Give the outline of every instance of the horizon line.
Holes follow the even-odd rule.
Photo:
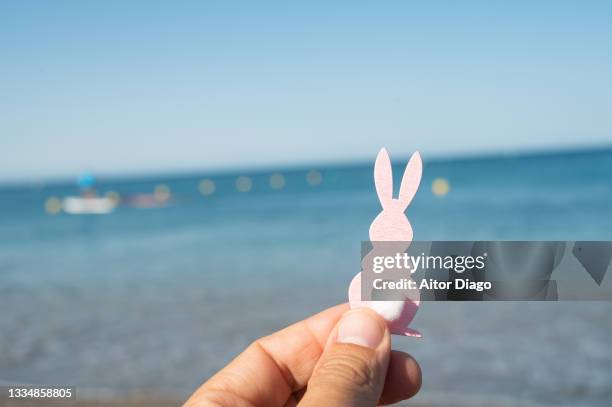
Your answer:
[[[355,166],[366,166],[374,159],[360,157],[352,159],[343,159],[336,161],[323,160],[319,161],[265,164],[255,164],[248,166],[232,165],[225,167],[177,168],[162,170],[144,170],[109,172],[95,172],[96,178],[111,182],[150,179],[154,178],[177,179],[207,173],[211,176],[227,175],[242,172],[257,173],[276,172],[282,169],[292,171]],[[519,157],[523,158],[581,154],[612,151],[612,143],[600,143],[599,144],[551,147],[538,147],[526,149],[498,150],[486,150],[471,152],[443,152],[425,155],[424,162],[443,162],[487,160]],[[0,178],[0,189],[33,185],[60,185],[73,182],[79,173],[71,175],[53,175],[49,177],[39,176],[28,176],[21,178]],[[408,155],[400,159],[409,159]]]

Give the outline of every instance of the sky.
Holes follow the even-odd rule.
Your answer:
[[[4,0],[0,4],[0,179],[45,178],[73,175],[86,170],[108,174],[119,174],[293,165],[321,162],[339,162],[373,158],[382,145],[397,157],[419,150],[426,156],[551,149],[612,144],[612,1],[485,1],[285,2],[186,1],[170,2],[132,1],[81,2]]]

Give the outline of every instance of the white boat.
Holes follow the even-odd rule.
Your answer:
[[[63,211],[69,214],[99,214],[99,215],[112,213],[116,206],[116,200],[106,197],[81,197],[71,196],[63,199],[62,206]]]

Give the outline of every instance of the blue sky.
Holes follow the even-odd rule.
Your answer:
[[[3,1],[0,5],[0,179],[69,175],[88,169],[101,173],[120,173],[279,165],[372,158],[383,144],[397,157],[419,148],[426,156],[494,151],[510,151],[612,143],[612,2],[515,1],[415,2],[266,2],[198,1],[160,2]]]

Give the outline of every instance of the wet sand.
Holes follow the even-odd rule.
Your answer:
[[[51,405],[55,407],[172,407],[181,406],[185,400],[173,400],[167,399],[165,400],[149,398],[133,398],[135,399],[130,399],[107,401],[69,401],[65,402],[57,401],[28,401],[20,400],[14,401],[0,400],[0,407],[39,407]]]
[[[0,400],[0,407],[40,407],[44,406],[63,407],[173,407],[182,406],[186,400],[159,399],[142,397],[136,398],[120,399],[109,401],[77,401],[61,402],[55,401],[51,402],[33,401],[14,401]],[[432,404],[426,403],[415,402],[407,401],[393,405],[395,406],[428,407]]]

